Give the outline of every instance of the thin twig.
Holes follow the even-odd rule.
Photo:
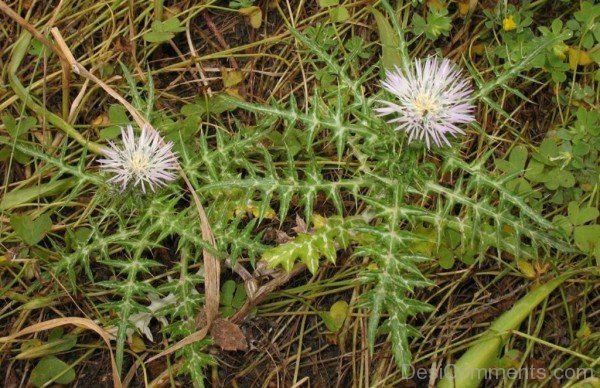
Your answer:
[[[39,42],[50,49],[55,53],[63,60],[65,59],[62,53],[58,50],[54,44],[53,44],[31,24],[19,15],[8,6],[4,1],[0,0],[0,11],[4,12],[8,16],[16,22],[22,27],[35,37]]]

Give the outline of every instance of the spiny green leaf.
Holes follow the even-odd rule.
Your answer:
[[[336,251],[336,242],[343,247],[347,246],[349,242],[349,227],[357,220],[351,221],[352,220],[345,221],[339,217],[333,217],[326,220],[324,225],[318,228],[311,234],[299,234],[294,240],[266,250],[262,255],[262,259],[272,268],[281,265],[287,271],[291,271],[296,261],[298,260],[304,263],[313,275],[319,267],[319,259],[324,256],[330,263],[335,263],[337,258]]]

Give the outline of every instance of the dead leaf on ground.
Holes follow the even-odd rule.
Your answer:
[[[308,233],[308,228],[306,223],[304,219],[297,214],[296,215],[296,220],[295,218],[296,226],[291,228],[293,229],[292,230],[299,234],[304,233],[304,234]]]
[[[131,54],[132,52],[132,45],[130,40],[122,36],[118,36],[113,42],[115,52],[120,53]]]
[[[283,244],[293,240],[294,239],[285,232],[281,230],[275,230],[275,235],[274,239],[277,244]]]
[[[210,333],[216,345],[225,351],[244,351],[248,349],[248,344],[245,336],[239,326],[229,321],[221,319],[216,319],[211,327]]]
[[[549,372],[544,361],[539,359],[530,359],[530,371],[531,373],[529,377],[530,379],[538,381],[544,381],[549,376]]]

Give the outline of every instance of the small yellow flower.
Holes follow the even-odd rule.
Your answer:
[[[470,9],[470,6],[468,2],[459,2],[458,5],[459,13],[462,17],[463,16],[467,15]]]
[[[574,71],[578,65],[584,66],[593,63],[587,51],[574,48],[568,48],[569,56],[569,67]]]
[[[517,27],[517,25],[514,20],[512,15],[511,15],[504,19],[503,18],[502,26],[503,24],[503,29],[506,31],[510,31],[516,29]]]

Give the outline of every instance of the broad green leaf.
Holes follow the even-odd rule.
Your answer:
[[[584,321],[581,325],[579,329],[576,334],[576,337],[579,338],[585,338],[589,337],[592,333],[592,331],[588,324]]]
[[[44,214],[35,219],[28,215],[13,215],[10,219],[10,223],[13,229],[22,240],[29,245],[34,245],[41,241],[46,234],[46,233],[50,231],[52,226],[52,222],[48,214]]]
[[[221,294],[220,303],[222,307],[221,312],[222,316],[226,318],[234,314],[245,302],[247,297],[245,289],[243,283],[237,284],[232,280],[228,280],[224,282],[221,288]]]
[[[399,39],[395,32],[384,15],[375,9],[373,8],[369,8],[375,19],[378,28],[380,41],[382,46],[382,61],[383,65],[386,70],[391,70],[402,66],[402,60],[400,48]]]
[[[568,206],[568,215],[569,219],[573,225],[577,226],[582,225],[588,222],[596,220],[600,214],[597,208],[593,207],[584,207],[580,208],[579,204],[575,201],[571,201]]]
[[[452,26],[451,21],[453,20],[448,16],[448,12],[447,8],[437,9],[430,6],[426,20],[418,14],[414,14],[413,19],[413,27],[414,33],[418,35],[423,34],[430,40],[436,40],[441,35],[447,36]]]
[[[152,32],[145,33],[143,36],[145,41],[152,43],[159,43],[168,41],[174,37],[174,34],[170,32],[160,31],[150,31]]]
[[[116,126],[110,126],[106,128],[103,128],[100,132],[99,138],[102,140],[109,140],[117,138],[121,132],[121,131],[120,127]]]
[[[452,229],[447,228],[449,229],[446,229],[444,235],[446,242],[446,244],[449,248],[454,249],[458,248],[461,245],[462,241],[462,234]]]
[[[40,41],[36,39],[32,39],[30,48],[28,51],[29,54],[33,56],[41,57],[44,53],[48,51],[49,49],[40,42]]]
[[[573,230],[573,226],[571,222],[570,222],[568,218],[562,215],[556,215],[553,219],[553,224],[554,224],[565,232],[567,236],[570,236]]]
[[[21,351],[14,359],[31,359],[49,356],[68,351],[75,347],[77,343],[77,336],[69,334],[61,338],[50,340],[47,342],[42,342],[33,346],[29,346]]]
[[[469,265],[473,265],[476,261],[476,253],[472,250],[467,250],[464,254],[460,256],[460,260],[465,264],[471,266]]]
[[[4,196],[0,202],[0,210],[6,210],[11,209],[23,204],[29,203],[37,199],[49,196],[54,195],[74,186],[76,182],[74,178],[69,178],[67,179],[57,180],[45,183],[32,187],[17,189],[9,192]]]
[[[64,328],[59,326],[60,327],[57,327],[48,331],[48,341],[50,342],[58,340],[63,336],[64,332]]]
[[[534,159],[531,159],[524,177],[533,182],[537,182],[539,183],[547,181],[547,174],[544,173],[544,164]]]
[[[181,113],[185,116],[197,116],[202,117],[211,114],[217,115],[227,111],[233,111],[237,106],[231,102],[231,97],[225,97],[221,94],[218,94],[211,97],[204,96],[199,97],[194,103],[184,105],[181,109]]]
[[[129,343],[131,351],[132,351],[137,354],[145,351],[146,350],[146,346],[143,339],[141,338],[139,334],[135,333],[134,333],[131,338],[131,342]]]
[[[181,26],[181,24],[177,17],[173,17],[163,22],[159,21],[154,21],[151,27],[151,31],[146,33],[143,35],[144,39],[148,42],[154,43],[158,43],[168,41],[174,37],[175,33],[180,32],[185,30],[185,27]]]
[[[64,362],[54,356],[49,356],[41,359],[31,372],[30,383],[37,387],[41,387],[53,380],[58,384],[67,385],[71,383],[76,379],[76,375],[72,368]]]
[[[345,321],[348,315],[349,309],[349,304],[345,301],[341,300],[334,303],[331,307],[329,313],[331,320],[332,327],[329,328],[334,332],[338,332],[342,328]]]
[[[533,188],[531,186],[528,181],[522,178],[517,178],[513,180],[512,180],[506,184],[506,187],[517,195],[524,196],[533,192]]]
[[[336,23],[343,22],[349,19],[350,15],[348,11],[345,7],[336,7],[329,10],[329,14],[332,21],[332,22]]]
[[[8,160],[12,153],[11,147],[7,146],[3,146],[5,147],[0,148],[0,161],[3,161]]]
[[[232,302],[234,293],[236,288],[236,284],[234,280],[228,280],[223,283],[223,284],[221,288],[221,299],[220,297],[221,303],[225,306],[230,306]]]
[[[12,158],[22,165],[26,165],[31,160],[31,156],[25,153],[18,150],[12,150],[11,154]]]
[[[559,150],[558,146],[554,140],[550,139],[545,139],[540,145],[538,153],[533,157],[537,160],[547,165],[553,166],[557,164],[553,159],[559,157]]]
[[[585,225],[581,226],[574,227],[574,237],[575,243],[579,249],[587,253],[593,253],[600,244],[600,225]]]
[[[556,169],[555,172],[556,170],[555,178],[560,185],[561,186],[566,188],[570,188],[574,186],[576,181],[574,175],[569,171],[561,169]]]
[[[509,160],[513,169],[510,173],[515,173],[523,171],[525,167],[528,155],[528,152],[526,147],[522,145],[517,145],[519,146],[514,147],[510,154]]]
[[[17,122],[10,114],[6,114],[2,116],[2,121],[6,129],[13,139],[18,138],[24,134],[32,128],[37,124],[37,119],[33,117],[27,116],[22,118]]]
[[[454,265],[455,262],[454,255],[451,250],[444,246],[442,246],[438,251],[438,262],[441,268],[446,269],[446,270],[451,269]]]
[[[564,183],[571,183],[569,182],[564,182],[561,178],[561,170],[557,167],[556,167],[545,173],[544,179],[543,181],[546,187],[550,190],[556,190]]]
[[[243,81],[243,75],[241,71],[237,70],[230,70],[222,67],[221,72],[223,83],[225,88],[229,88],[237,85]]]
[[[572,151],[575,156],[581,156],[581,157],[586,155],[590,152],[591,148],[590,144],[581,142],[576,142],[573,146]]]
[[[537,275],[536,271],[531,263],[525,260],[519,259],[517,259],[517,266],[520,271],[529,279],[535,279]]]
[[[113,104],[108,108],[108,113],[110,124],[115,125],[123,126],[131,123],[127,114],[125,107],[119,104]]]
[[[161,23],[163,28],[159,31],[180,32],[185,31],[185,27],[181,25],[181,23],[177,17],[172,17]]]
[[[92,233],[92,229],[91,229],[87,227],[81,227],[77,229],[76,229],[74,233],[74,235],[76,239],[79,243],[84,243],[88,241]]]
[[[126,110],[122,105],[118,104],[114,104],[109,107],[108,114],[110,125],[100,131],[100,139],[113,139],[119,136],[122,128],[132,123],[127,115]]]
[[[247,298],[247,296],[245,288],[243,283],[239,283],[241,284],[237,284],[236,291],[231,302],[232,308],[233,306],[236,310],[240,308],[245,302]]]
[[[512,169],[511,163],[507,160],[503,159],[499,159],[495,160],[495,166],[500,170],[505,173],[509,173]]]

